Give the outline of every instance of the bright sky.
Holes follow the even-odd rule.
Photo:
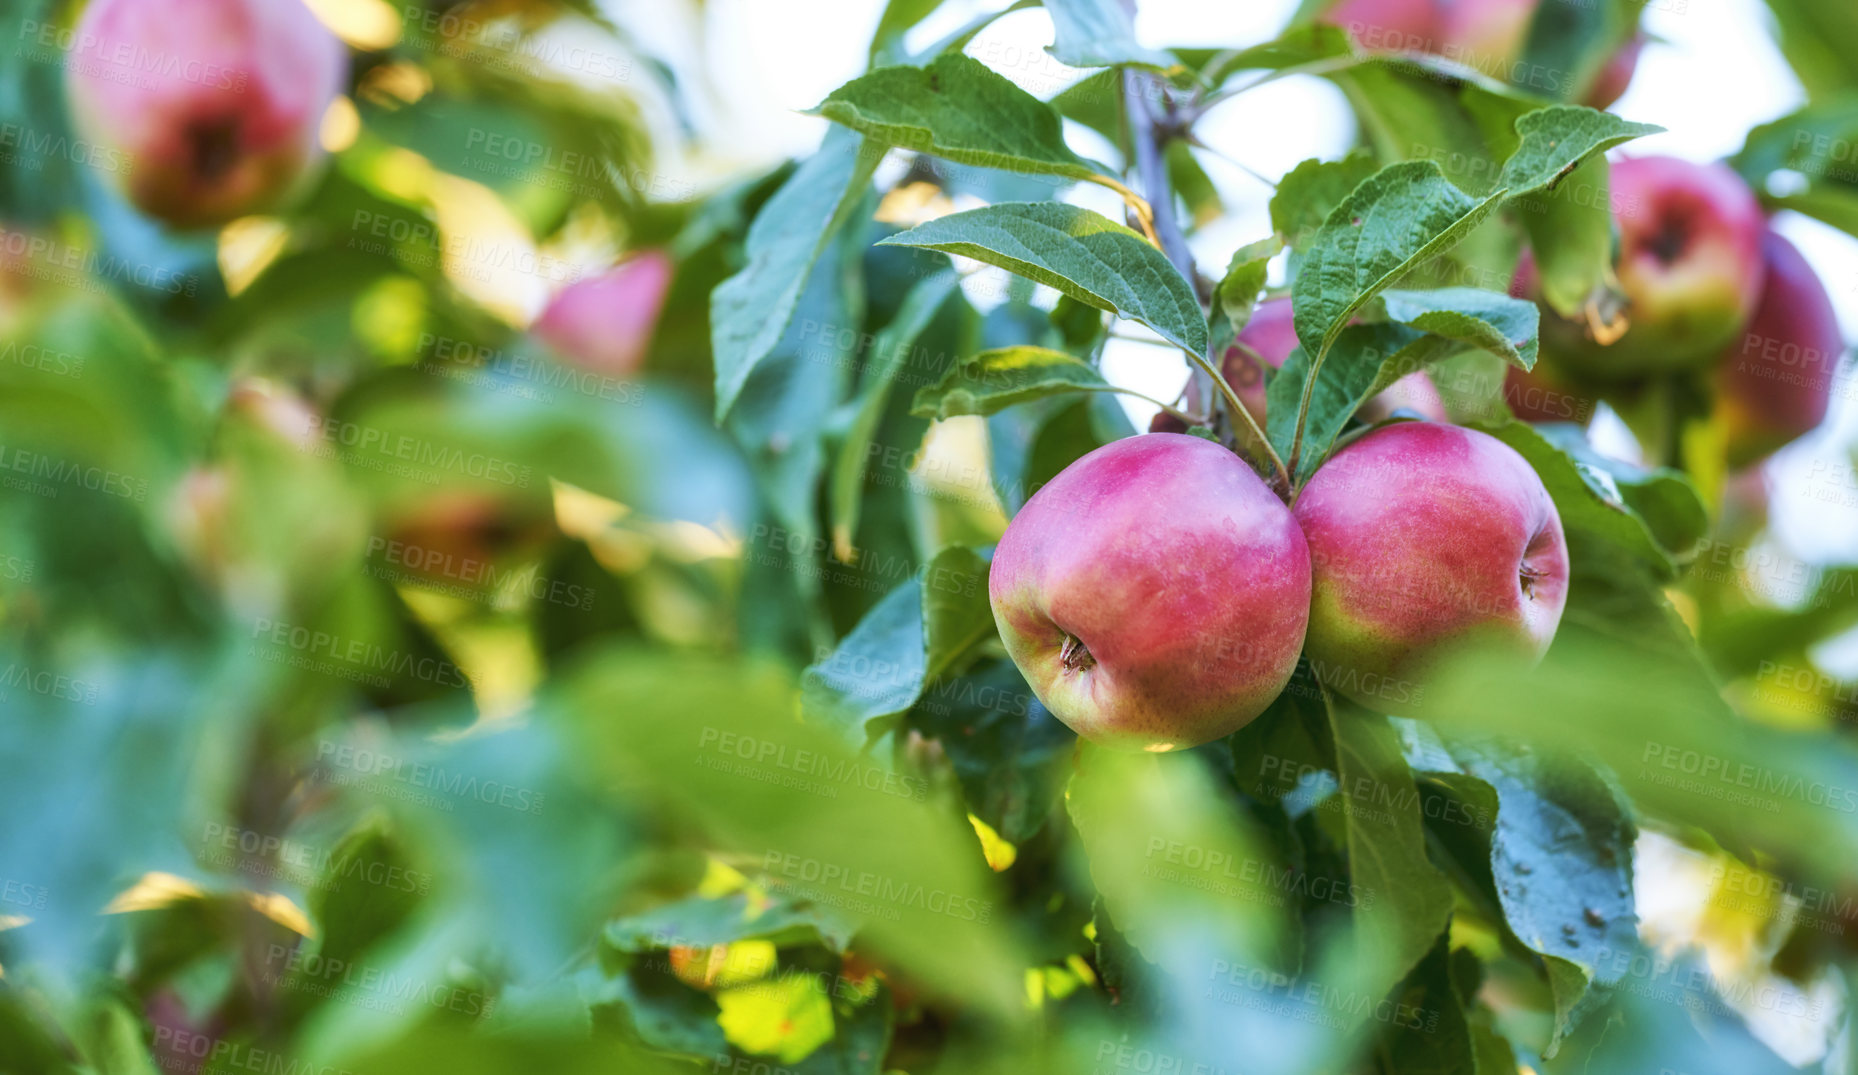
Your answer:
[[[798,113],[862,71],[882,0],[813,0],[804,4],[772,4],[762,0],[710,0],[708,18],[699,22],[682,6],[662,2],[613,12],[661,54],[692,61],[700,49],[712,80],[711,113],[698,119],[731,158],[706,164],[743,169],[809,150],[820,139],[826,122]],[[1632,149],[1706,160],[1738,150],[1749,128],[1797,108],[1804,96],[1774,44],[1762,0],[1665,0],[1647,6],[1644,25],[1659,41],[1646,47],[1631,89],[1614,109],[1630,119],[1658,123],[1669,131],[1635,142]],[[1853,476],[1849,447],[1858,441],[1858,408],[1839,398],[1825,428],[1785,450],[1773,463],[1775,536],[1791,553],[1817,562],[1858,561],[1858,479]],[[1226,157],[1272,180],[1308,156],[1332,158],[1347,150],[1353,126],[1338,90],[1317,78],[1287,79],[1234,99],[1207,117],[1200,134]],[[1289,18],[1296,0],[1260,0],[1216,5],[1197,0],[1139,0],[1137,35],[1145,45],[1163,46],[1247,44],[1272,38]],[[1053,37],[1048,15],[1036,7],[998,19],[968,50],[1042,98],[1080,76],[1042,51]],[[1267,235],[1269,188],[1236,165],[1203,153],[1200,160],[1221,190],[1230,217],[1195,237],[1195,253],[1205,267],[1221,268],[1235,247]],[[1776,225],[1807,255],[1831,290],[1848,340],[1858,338],[1858,238],[1790,214]],[[1105,353],[1105,373],[1114,381],[1164,399],[1173,395],[1185,377],[1185,363],[1168,349],[1115,339]],[[939,37],[974,14],[1003,6],[1003,0],[953,0],[910,40],[916,46]],[[1089,187],[1075,199],[1115,214],[1118,208],[1108,192]],[[1083,131],[1076,147],[1092,156],[1110,156]],[[1126,399],[1132,417],[1145,427],[1151,406]],[[1125,325],[1117,332],[1141,335],[1139,326]]]

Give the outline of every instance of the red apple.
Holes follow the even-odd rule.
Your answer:
[[[1522,53],[1538,0],[1445,0],[1442,18],[1442,45],[1439,51],[1447,57],[1500,79],[1507,79]]]
[[[533,333],[566,361],[614,377],[628,377],[639,371],[664,303],[672,275],[672,263],[665,253],[649,250],[596,277],[574,283],[559,293],[532,326]]]
[[[1358,47],[1372,51],[1435,51],[1439,44],[1441,19],[1438,0],[1340,0],[1322,15],[1320,21],[1345,30]]]
[[[1718,406],[1726,424],[1729,462],[1737,467],[1761,458],[1817,426],[1826,415],[1830,393],[1845,349],[1832,301],[1810,264],[1788,240],[1771,231],[1764,234],[1765,283],[1755,312],[1739,340],[1724,351],[1716,371]]]
[[[85,138],[118,154],[108,171],[134,205],[150,215],[184,227],[211,226],[274,207],[306,180],[323,155],[319,139],[321,119],[347,78],[346,47],[298,0],[91,0],[78,24],[65,75],[74,121]]]
[[[1596,77],[1589,89],[1584,103],[1591,107],[1604,110],[1619,100],[1628,89],[1646,41],[1643,31],[1637,31],[1609,60]]]
[[[1275,371],[1299,344],[1294,329],[1292,304],[1290,298],[1274,298],[1258,304],[1250,320],[1223,357],[1221,367],[1223,375],[1249,413],[1264,427],[1266,419],[1266,365]],[[1400,379],[1380,395],[1363,406],[1361,416],[1370,422],[1381,419],[1404,407],[1424,417],[1445,420],[1444,405],[1435,387],[1424,371],[1416,371]],[[1151,432],[1185,432],[1185,424],[1163,412],[1151,422]],[[1185,394],[1190,410],[1203,411],[1205,406],[1190,382]]]
[[[1737,337],[1753,310],[1762,285],[1761,238],[1767,225],[1752,192],[1734,172],[1721,163],[1701,165],[1669,157],[1644,157],[1621,160],[1611,169],[1611,199],[1620,232],[1616,271],[1624,298],[1624,333],[1616,335],[1592,316],[1578,327],[1546,312],[1543,321],[1543,348],[1575,374],[1611,382],[1695,369],[1709,363]]]
[[[1039,699],[1062,721],[1087,739],[1112,748],[1160,751],[1188,748],[1229,734],[1254,719],[1280,694],[1296,665],[1309,611],[1310,567],[1306,546],[1291,513],[1240,458],[1218,444],[1197,437],[1160,433],[1119,440],[1081,457],[1035,494],[1010,523],[997,548],[988,581],[992,610],[1008,652]]]
[[[1520,454],[1487,434],[1433,422],[1398,422],[1378,428],[1341,449],[1314,473],[1293,508],[1308,541],[1314,582],[1306,651],[1319,680],[1377,711],[1409,714],[1422,710],[1425,681],[1442,657],[1468,644],[1502,644],[1539,659],[1553,639],[1567,594],[1568,560],[1558,512],[1540,480]]]

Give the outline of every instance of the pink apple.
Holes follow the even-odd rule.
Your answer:
[[[565,360],[588,369],[616,377],[629,377],[638,371],[643,361],[670,286],[673,269],[669,256],[656,250],[643,252],[599,276],[574,283],[558,294],[532,326],[533,333]]]
[[[1376,429],[1341,449],[1314,473],[1293,508],[1308,541],[1313,573],[1313,595],[1306,648],[1315,673],[1322,682],[1375,710],[1407,714],[1423,711],[1425,682],[1441,659],[1470,644],[1497,644],[1539,659],[1553,639],[1565,602],[1569,565],[1559,515],[1542,483],[1520,454],[1488,434],[1433,422],[1398,422]]]
[[[1587,93],[1584,103],[1596,109],[1607,109],[1624,95],[1631,82],[1646,41],[1643,31],[1637,31],[1608,61],[1595,78]]]
[[[1436,51],[1440,37],[1441,20],[1438,0],[1341,0],[1321,15],[1320,21],[1346,31],[1357,46],[1365,50],[1387,52],[1412,51]]]
[[[1237,335],[1235,345],[1227,349],[1221,364],[1222,373],[1241,402],[1263,428],[1266,420],[1266,368],[1279,369],[1299,343],[1294,330],[1292,302],[1289,298],[1274,298],[1258,304],[1245,328]],[[1389,386],[1387,390],[1363,406],[1361,416],[1371,422],[1391,415],[1396,409],[1410,409],[1427,418],[1445,419],[1444,404],[1425,371],[1415,371]],[[1185,432],[1185,424],[1163,412],[1151,422],[1151,432]],[[1203,413],[1205,406],[1190,382],[1185,394],[1189,408]]]
[[[116,153],[104,170],[139,210],[182,227],[215,226],[240,216],[272,209],[306,181],[323,155],[319,139],[322,118],[347,78],[347,51],[340,41],[298,0],[91,0],[78,24],[65,78],[74,119],[83,137]]]
[[[1158,433],[1119,440],[1081,457],[1030,498],[1008,527],[995,552],[989,582],[991,605],[1005,647],[1040,700],[1063,722],[1092,742],[1121,749],[1160,751],[1188,748],[1229,734],[1257,717],[1281,692],[1295,668],[1309,612],[1311,562],[1292,514],[1241,459],[1219,444],[1192,436]]]
[[[1499,79],[1508,79],[1524,48],[1539,0],[1444,0],[1441,54]]]
[[[1719,409],[1726,423],[1729,462],[1737,467],[1759,459],[1819,425],[1826,415],[1830,393],[1846,348],[1830,296],[1808,262],[1788,240],[1771,231],[1764,234],[1765,282],[1755,313],[1742,334],[1721,356],[1716,372]]]
[[[1578,326],[1544,311],[1543,348],[1572,373],[1601,380],[1619,381],[1704,367],[1738,336],[1753,310],[1762,286],[1761,236],[1767,230],[1763,214],[1750,189],[1723,163],[1700,165],[1666,156],[1623,159],[1611,168],[1611,201],[1620,232],[1616,271],[1625,300],[1623,335],[1595,327],[1596,317]]]

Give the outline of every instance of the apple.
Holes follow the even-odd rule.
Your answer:
[[[1771,230],[1763,236],[1765,281],[1758,305],[1742,336],[1721,355],[1715,374],[1719,411],[1726,425],[1728,460],[1733,467],[1753,462],[1816,427],[1826,416],[1830,394],[1845,348],[1833,304],[1822,282],[1794,245]]]
[[[593,371],[617,377],[630,377],[640,368],[662,309],[672,277],[672,262],[665,253],[648,250],[595,277],[569,285],[553,299],[531,328],[535,335],[564,360]]]
[[[324,153],[319,142],[322,117],[346,81],[347,49],[300,0],[91,0],[74,31],[74,51],[66,65],[66,85],[75,123],[83,138],[112,152],[106,171],[136,208],[180,227],[208,227],[277,206],[312,176]]]
[[[1734,172],[1721,163],[1699,164],[1668,157],[1650,156],[1620,160],[1611,167],[1611,199],[1620,234],[1616,270],[1623,299],[1623,325],[1615,325],[1611,316],[1585,316],[1578,325],[1544,310],[1542,333],[1543,350],[1572,374],[1603,381],[1629,381],[1652,375],[1695,370],[1708,365],[1739,333],[1752,313],[1762,286],[1761,238],[1767,226],[1755,196]]]
[[[1441,21],[1441,55],[1500,79],[1508,79],[1523,51],[1538,0],[1446,0]]]
[[[1342,448],[1314,473],[1292,509],[1308,541],[1313,573],[1313,592],[1306,647],[1317,679],[1374,710],[1409,715],[1423,711],[1425,682],[1442,658],[1467,645],[1494,644],[1540,659],[1555,635],[1566,597],[1569,565],[1559,514],[1539,478],[1517,452],[1487,434],[1438,422],[1402,421],[1379,427]]]
[[[1634,35],[1611,57],[1595,78],[1587,93],[1584,103],[1596,109],[1607,109],[1624,95],[1632,79],[1646,40],[1643,31],[1635,31]]]
[[[1294,327],[1292,302],[1288,297],[1270,299],[1257,305],[1250,320],[1222,357],[1221,372],[1239,400],[1262,428],[1266,421],[1266,368],[1279,369],[1298,344]],[[1363,406],[1362,417],[1372,421],[1390,416],[1397,409],[1409,409],[1423,417],[1445,420],[1444,405],[1435,387],[1424,371],[1415,371],[1389,386],[1387,390]],[[1152,432],[1185,432],[1185,424],[1163,412],[1150,423]],[[1206,407],[1190,382],[1185,394],[1189,408],[1200,412]]]
[[[1345,30],[1358,47],[1371,51],[1434,51],[1437,47],[1441,29],[1441,16],[1438,0],[1340,0],[1321,16],[1320,21]]]
[[[1292,513],[1237,455],[1213,442],[1188,435],[1153,433],[1115,441],[1078,459],[1032,496],[1009,525],[995,552],[988,583],[991,607],[1006,649],[1043,705],[1082,737],[1111,748],[1157,752],[1188,748],[1229,734],[1261,714],[1281,692],[1295,668],[1310,608],[1310,559]]]

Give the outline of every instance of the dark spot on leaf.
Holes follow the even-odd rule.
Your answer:
[[[1351,219],[1351,226],[1361,226],[1362,221],[1359,216],[1356,216]]]
[[[1596,928],[1603,928],[1606,924],[1606,919],[1594,908],[1588,907],[1584,909],[1584,916],[1587,922]]]

